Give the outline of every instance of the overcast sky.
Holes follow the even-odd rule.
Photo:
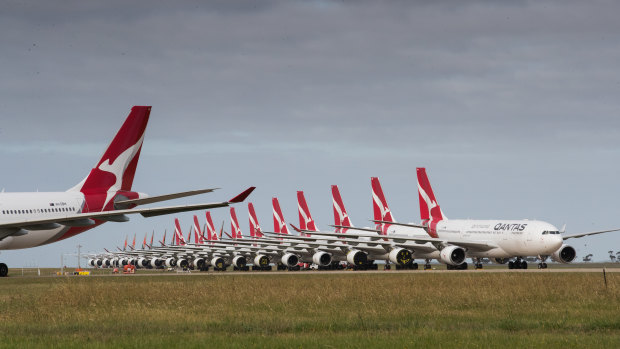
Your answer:
[[[164,2],[4,1],[0,7],[0,156],[3,162],[0,185],[8,191],[65,191],[83,178],[98,159],[134,105],[153,105],[152,112],[133,189],[154,195],[197,188],[222,187],[217,192],[183,202],[208,202],[228,199],[251,184],[259,187],[252,196],[263,229],[272,229],[271,196],[279,196],[287,222],[298,223],[295,191],[304,190],[315,221],[324,229],[333,223],[330,184],[338,184],[354,225],[367,226],[372,213],[369,177],[379,176],[396,220],[419,222],[415,167],[425,166],[442,209],[449,218],[506,219],[542,219],[560,227],[567,223],[567,234],[619,227],[620,121],[620,5],[613,1],[412,2],[332,1],[184,1]],[[172,229],[173,216],[147,219],[135,215],[129,224],[111,223],[62,242],[33,249],[0,252],[0,260],[12,266],[30,265],[59,266],[61,253],[74,253],[79,243],[86,252],[121,246],[125,236],[155,231],[157,237]],[[620,251],[620,234],[609,234],[571,241],[581,256],[592,252],[597,260],[608,259],[607,250]],[[244,234],[248,233],[247,208],[244,203],[237,208]],[[227,208],[212,211],[218,226],[225,220],[229,228]],[[184,227],[190,227],[192,213],[178,215]]]

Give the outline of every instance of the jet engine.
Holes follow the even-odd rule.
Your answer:
[[[92,267],[96,266],[95,265],[95,259],[92,259],[92,258],[88,260],[88,265]]]
[[[128,265],[129,262],[127,258],[121,258],[119,261],[119,267],[125,267],[123,266]]]
[[[206,265],[204,258],[200,258],[195,258],[192,262],[192,267],[193,265],[194,269],[199,270],[203,269]]]
[[[167,268],[171,268],[176,266],[177,264],[175,258],[171,257],[170,257],[165,260],[165,265]]]
[[[217,257],[217,256],[213,258],[212,258],[210,262],[213,267],[217,269],[223,270],[225,267],[225,262],[223,258],[221,257]]]
[[[572,262],[575,258],[576,256],[576,252],[574,248],[568,245],[564,244],[555,252],[551,255],[552,260],[556,262],[563,263],[568,263]]]
[[[147,268],[149,266],[149,262],[147,258],[142,257],[138,259],[137,266],[141,268]]]
[[[128,260],[128,264],[135,266],[136,266],[137,260],[135,258],[131,258]]]
[[[361,266],[366,264],[368,260],[367,255],[365,252],[358,250],[352,250],[347,253],[346,257],[348,262],[356,266]]]
[[[412,255],[411,251],[408,250],[403,248],[395,248],[390,251],[389,256],[389,260],[393,263],[400,266],[406,266],[412,263],[413,261]]]
[[[232,259],[232,263],[234,267],[241,269],[245,268],[247,261],[245,257],[243,256],[238,256],[240,255],[236,256]]]
[[[268,257],[264,255],[259,254],[255,256],[254,261],[253,261],[255,266],[260,267],[266,267],[269,265],[270,261]]]
[[[150,266],[153,268],[157,268],[161,266],[162,266],[163,262],[162,260],[156,257],[155,257],[150,260]]]
[[[181,259],[178,259],[177,264],[178,267],[185,269],[189,267],[189,261],[183,258],[179,258]]]
[[[465,260],[466,256],[465,251],[463,248],[456,246],[450,246],[443,248],[440,252],[440,262],[446,264],[455,266],[456,265],[461,265]]]
[[[109,268],[111,266],[111,262],[108,258],[102,260],[102,266],[105,268]]]
[[[292,253],[287,253],[283,255],[281,259],[281,263],[287,267],[292,267],[296,266],[299,262],[299,260],[298,256]]]
[[[319,251],[314,254],[312,258],[313,263],[314,263],[320,266],[327,266],[331,264],[332,260],[332,256],[329,252]]]

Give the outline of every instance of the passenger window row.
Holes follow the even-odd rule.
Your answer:
[[[2,214],[8,215],[9,214],[25,214],[44,213],[67,212],[72,212],[77,211],[77,209],[72,207],[59,207],[61,208],[56,208],[36,209],[32,209],[10,210],[2,210]]]

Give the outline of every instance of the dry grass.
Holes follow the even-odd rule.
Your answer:
[[[595,347],[617,347],[620,342],[620,274],[608,275],[608,288],[604,287],[602,275],[591,273],[519,273],[485,274],[432,273],[417,272],[406,274],[328,274],[238,275],[164,276],[0,279],[0,346],[81,347],[266,347],[383,347],[387,346],[410,347],[559,347],[572,346]]]

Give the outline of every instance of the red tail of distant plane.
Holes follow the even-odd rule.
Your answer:
[[[188,236],[186,240],[186,241],[188,244],[191,243],[192,230],[193,226],[190,226],[189,230],[188,231]]]
[[[250,235],[253,237],[259,238],[263,236],[263,234],[258,221],[254,208],[253,204],[250,201],[248,204],[249,219]]]
[[[234,207],[230,207],[231,228],[231,232],[233,240],[234,239],[241,239],[243,238],[241,230],[239,225]]]
[[[274,232],[276,233],[285,234],[289,234],[289,232],[285,221],[281,211],[278,199],[274,197],[272,200],[273,210]]]
[[[160,241],[161,247],[164,247],[166,242],[166,236],[167,230],[165,230],[163,237],[164,238]]]
[[[211,215],[209,211],[206,211],[206,222],[207,238],[209,241],[218,240],[218,237],[215,230]]]
[[[152,235],[150,241],[149,249],[153,248],[154,236],[154,232],[153,230]]]
[[[436,199],[426,173],[425,168],[417,168],[418,187],[419,197],[420,213],[423,224],[429,226],[428,232],[431,237],[437,238],[436,226],[439,221],[446,219]]]
[[[194,217],[194,224],[193,226],[195,234],[195,242],[198,244],[203,244],[204,242],[204,236],[199,224],[199,220],[197,216],[195,214]]]
[[[125,243],[124,244],[123,251],[126,251],[127,245],[128,235],[126,235]]]
[[[180,224],[178,218],[175,218],[175,233],[177,245],[185,245],[186,243],[185,239],[182,234],[182,229],[181,231]]]
[[[374,220],[393,222],[395,221],[389,208],[379,181],[378,177],[372,177],[371,180],[373,203]],[[381,229],[382,234],[386,234],[389,224],[380,224],[377,228]]]
[[[332,185],[332,194],[333,204],[334,218],[334,222],[336,226],[347,226],[351,227],[353,226],[349,217],[347,213],[337,185]],[[342,228],[337,228],[335,232],[346,233],[348,229]]]
[[[307,204],[303,191],[297,191],[298,205],[300,230],[307,230],[318,231],[315,222],[312,217]]]
[[[135,232],[133,240],[131,247],[132,251],[133,250],[135,249],[136,237],[137,234]]]
[[[142,245],[142,249],[145,249],[147,244],[147,237],[148,233],[145,233],[145,235]]]

